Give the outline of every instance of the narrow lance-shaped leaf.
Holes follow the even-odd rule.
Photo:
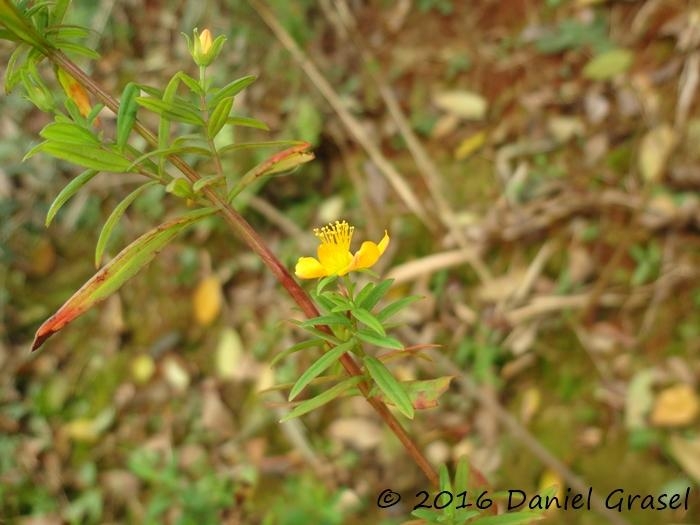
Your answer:
[[[48,227],[57,213],[64,204],[88,182],[100,172],[97,170],[86,170],[69,182],[61,191],[53,201],[47,213],[45,224]]]
[[[402,385],[391,373],[382,362],[375,358],[367,355],[363,360],[367,371],[376,384],[380,391],[385,395],[387,399],[397,407],[399,411],[407,417],[412,419],[414,415],[414,409],[410,399]]]
[[[355,344],[355,339],[351,339],[327,351],[316,361],[312,365],[306,369],[293,386],[289,394],[289,401],[293,400],[311,381],[322,373],[328,368],[339,360],[341,356],[352,349]]]
[[[383,337],[386,336],[385,330],[380,321],[373,315],[368,311],[362,308],[356,307],[351,310],[352,316],[378,334]]]
[[[45,340],[96,304],[105,299],[119,289],[121,285],[133,276],[151,261],[160,250],[181,231],[196,221],[215,212],[212,208],[200,209],[164,223],[143,235],[126,247],[111,261],[91,278],[46,321],[39,328],[35,336],[32,346],[32,350],[37,349]]]
[[[107,219],[101,231],[96,244],[95,255],[95,266],[99,267],[104,251],[113,231],[119,220],[125,212],[128,207],[145,189],[158,183],[158,181],[151,181],[140,186],[131,193],[118,204]]]
[[[261,177],[289,171],[297,167],[302,164],[312,160],[316,157],[313,152],[308,151],[312,144],[306,142],[302,143],[277,153],[253,168],[244,175],[236,186],[235,185],[229,193],[228,198],[229,202],[252,182]]]
[[[95,136],[93,132],[78,124],[70,122],[53,122],[44,127],[39,134],[44,138],[50,141],[79,145],[85,145],[91,147],[98,147],[101,143],[99,139]]]
[[[354,376],[343,381],[337,384],[313,398],[306,400],[298,405],[287,415],[279,421],[283,422],[293,418],[298,417],[315,409],[343,395],[346,391],[362,382],[364,378],[360,376]]]
[[[62,142],[49,141],[45,141],[33,148],[25,155],[25,159],[30,157],[41,151],[45,152],[60,159],[65,160],[86,168],[109,172],[122,173],[130,171],[131,161],[124,156],[111,150],[100,147],[89,146],[84,144],[79,147],[74,144]]]
[[[216,91],[209,103],[210,106],[216,106],[223,98],[233,97],[255,81],[257,77],[250,75],[235,80]]]
[[[248,117],[237,116],[233,116],[228,118],[226,124],[233,126],[248,127],[258,129],[265,131],[269,131],[270,129],[268,125],[260,120]]]
[[[229,114],[232,108],[233,102],[233,96],[222,100],[218,103],[211,113],[207,127],[207,135],[212,139],[216,137],[226,123]]]
[[[51,47],[48,41],[41,35],[37,31],[32,24],[30,19],[15,6],[11,0],[0,0],[0,26],[4,26],[12,36],[13,40],[24,42],[44,52]]]
[[[126,86],[123,91],[120,101],[119,109],[117,117],[117,145],[119,150],[123,151],[132,129],[136,121],[138,106],[136,99],[140,92],[138,85],[130,81]]]
[[[402,385],[408,396],[414,409],[419,410],[431,408],[438,406],[438,400],[447,390],[452,379],[452,376],[445,376],[427,380],[418,380],[403,382]],[[387,401],[388,399],[383,395],[379,395],[380,399]]]

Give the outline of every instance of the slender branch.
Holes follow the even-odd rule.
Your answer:
[[[315,305],[303,288],[296,282],[287,269],[271,251],[251,225],[214,190],[210,187],[204,187],[201,192],[218,209],[228,224],[263,261],[308,318],[313,318],[321,315]],[[437,487],[439,481],[436,472],[388,407],[379,399],[370,395],[370,386],[364,382],[359,385],[360,391],[374,409],[396,436],[409,454],[431,483]],[[117,101],[87,75],[62,52],[54,49],[47,51],[48,58],[64,69],[107,107],[116,114],[119,106]],[[196,171],[177,155],[170,155],[167,159],[193,183],[200,179]],[[363,376],[362,371],[351,355],[346,353],[339,360],[350,376]],[[137,121],[133,128],[153,146],[157,146],[157,138],[153,133]],[[489,487],[483,475],[475,469],[471,469],[481,487]]]

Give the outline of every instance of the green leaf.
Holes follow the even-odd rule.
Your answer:
[[[449,472],[445,464],[440,464],[439,469],[439,487],[441,491],[447,491],[452,492],[452,486],[450,478]]]
[[[127,171],[130,171],[143,162],[153,157],[160,157],[161,159],[165,159],[171,155],[180,155],[184,153],[195,154],[203,156],[207,158],[211,157],[211,153],[208,149],[192,146],[182,146],[178,147],[170,147],[162,149],[160,148],[148,152],[138,157],[129,164]]]
[[[385,330],[380,321],[373,315],[368,311],[363,308],[356,308],[351,309],[351,314],[359,321],[374,331],[381,336],[386,336]]]
[[[302,322],[291,320],[290,322],[315,336],[328,342],[334,345],[339,345],[343,343],[342,341],[330,333],[316,328],[311,326],[303,326]]]
[[[54,43],[55,46],[60,48],[63,52],[71,52],[77,55],[95,60],[100,58],[100,54],[94,50],[80,44],[73,42],[69,40],[61,39],[57,39]]]
[[[259,120],[253,118],[237,116],[232,116],[234,117],[229,117],[226,123],[229,125],[234,126],[248,127],[258,129],[265,131],[269,131],[270,130],[269,126],[265,123]]]
[[[86,170],[69,182],[61,191],[53,201],[47,213],[45,224],[48,227],[57,213],[66,202],[72,197],[88,182],[100,172],[97,170]]]
[[[405,308],[418,300],[423,298],[419,296],[409,296],[397,300],[388,305],[377,314],[376,317],[382,323],[386,321],[401,310]]]
[[[192,189],[191,184],[188,179],[182,178],[175,178],[169,182],[166,187],[166,192],[170,193],[180,198],[186,199],[195,197]]]
[[[318,282],[316,288],[316,295],[320,295],[324,290],[328,286],[333,283],[338,279],[338,275],[332,275],[321,278]]]
[[[425,508],[419,508],[412,511],[411,514],[413,516],[424,520],[429,523],[438,523],[440,522],[439,518],[443,515],[439,512]]]
[[[404,348],[403,344],[395,338],[388,336],[381,336],[366,330],[361,329],[354,333],[360,340],[379,347],[399,350],[403,350]]]
[[[374,289],[377,286],[372,282],[368,282],[362,289],[359,293],[355,296],[354,301],[356,304],[360,305]]]
[[[122,152],[124,148],[136,121],[138,106],[136,99],[140,92],[140,89],[137,84],[130,82],[125,87],[122,93],[117,118],[117,131],[116,136],[117,146]]]
[[[470,525],[512,525],[525,524],[529,523],[533,520],[540,520],[544,518],[544,514],[536,511],[521,511],[518,512],[503,514],[495,516],[487,516],[476,520],[470,523]]]
[[[471,520],[472,518],[481,514],[480,510],[460,508],[462,509],[456,509],[457,511],[454,523],[457,524],[465,524]]]
[[[394,281],[393,279],[389,279],[383,281],[376,285],[370,293],[361,301],[355,301],[358,306],[367,310],[371,311],[374,307],[388,291]]]
[[[216,210],[211,207],[194,211],[166,222],[146,233],[127,246],[113,259],[92,277],[47,320],[39,328],[35,336],[32,346],[32,350],[37,349],[47,339],[83,313],[115,292],[129,279],[137,273],[152,260],[159,251],[181,231],[203,217],[213,214]]]
[[[454,483],[458,490],[467,490],[469,481],[469,462],[465,456],[461,456],[457,462],[455,474],[454,479]]]
[[[304,144],[303,142],[290,140],[282,140],[278,141],[271,141],[253,142],[230,144],[219,149],[219,154],[223,155],[236,152],[241,150],[283,146],[296,146]]]
[[[303,328],[319,326],[319,325],[338,326],[345,326],[351,329],[352,324],[348,318],[342,315],[323,315],[315,318],[303,321],[299,326],[303,327]]]
[[[347,379],[335,385],[329,389],[315,397],[304,401],[298,405],[288,414],[279,421],[282,422],[298,417],[311,411],[339,397],[348,390],[362,382],[365,378],[356,376]]]
[[[233,97],[255,81],[257,77],[250,75],[248,75],[235,80],[216,91],[209,103],[209,107],[218,105],[220,101],[226,98]]]
[[[189,103],[183,99],[177,98],[171,102],[148,97],[137,97],[136,100],[141,106],[171,120],[182,122],[198,126],[204,126],[204,120],[196,109]]]
[[[632,64],[634,58],[633,53],[626,49],[618,48],[599,54],[587,63],[583,70],[584,76],[593,80],[607,80],[619,74],[626,72]]]
[[[128,207],[145,189],[159,183],[156,181],[151,181],[137,188],[119,203],[114,209],[107,219],[100,233],[96,244],[95,253],[95,266],[99,267],[105,249],[111,235],[116,225]]]
[[[365,356],[363,359],[364,364],[367,371],[378,387],[388,400],[395,405],[400,412],[410,419],[414,417],[414,410],[409,397],[401,384],[391,373],[381,361],[371,356]]]
[[[204,188],[216,183],[224,181],[224,177],[217,174],[205,176],[196,181],[192,186],[192,191],[196,193],[200,192]]]
[[[353,338],[327,351],[307,369],[303,372],[290,391],[288,398],[290,401],[297,397],[302,390],[314,379],[339,360],[342,355],[351,350],[355,346],[356,342]]]
[[[192,77],[181,71],[176,73],[177,79],[184,83],[193,93],[199,96],[203,95],[204,92],[198,81]]]
[[[122,155],[113,151],[100,147],[90,147],[83,145],[77,149],[75,144],[53,141],[45,141],[32,149],[25,155],[25,159],[30,157],[40,151],[42,151],[60,159],[68,161],[83,167],[97,170],[118,173],[124,173],[130,171],[131,161]]]
[[[219,102],[211,113],[207,128],[208,137],[212,139],[219,133],[226,123],[233,104],[233,97],[230,97],[223,99]]]
[[[288,356],[299,351],[303,350],[308,348],[319,347],[323,348],[326,343],[322,340],[316,339],[310,339],[296,344],[287,349],[282,352],[278,353],[270,362],[270,367],[274,366],[278,362]]]
[[[55,122],[47,125],[40,131],[39,135],[49,141],[59,142],[76,145],[85,145],[89,147],[99,147],[101,144],[100,140],[89,130],[79,124],[66,122]]]

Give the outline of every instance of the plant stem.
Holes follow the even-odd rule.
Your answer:
[[[234,232],[259,256],[308,318],[313,318],[320,315],[318,310],[307,293],[294,279],[287,269],[270,250],[259,235],[245,219],[235,210],[213,189],[207,186],[202,189],[203,194],[221,213]],[[432,485],[438,486],[438,476],[428,461],[384,402],[370,395],[370,385],[364,382],[358,386],[363,395],[400,441],[408,453]],[[101,102],[116,114],[118,110],[118,103],[110,94],[106,92],[86,74],[61,51],[52,49],[47,52],[48,58],[68,72]],[[186,162],[176,155],[170,155],[167,159],[193,183],[200,179],[199,175]],[[343,366],[350,376],[362,376],[361,370],[350,354],[346,353],[340,359]],[[152,145],[157,147],[157,138],[152,132],[137,122],[133,128]],[[472,466],[472,472],[479,485],[484,488],[489,486],[482,473]]]

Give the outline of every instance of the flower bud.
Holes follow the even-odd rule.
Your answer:
[[[218,55],[227,37],[221,35],[213,40],[210,30],[205,28],[201,33],[195,28],[193,32],[193,36],[192,40],[188,35],[185,35],[187,42],[189,51],[197,65],[201,67],[209,66]]]

